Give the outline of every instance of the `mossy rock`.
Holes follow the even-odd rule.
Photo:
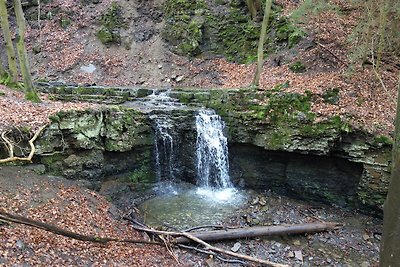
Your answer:
[[[195,56],[203,52],[209,52],[216,54],[224,55],[228,60],[241,63],[248,63],[256,60],[257,50],[261,27],[261,22],[252,20],[243,1],[222,1],[212,5],[202,0],[191,1],[187,0],[169,0],[165,2],[164,11],[166,24],[163,29],[162,36],[167,42],[173,46],[174,52],[187,56]],[[264,49],[266,54],[274,52],[283,47],[293,47],[305,34],[282,15],[282,9],[274,4],[270,20],[269,34]],[[218,4],[218,10],[214,7]]]
[[[289,66],[289,69],[295,73],[302,73],[306,71],[306,67],[301,61],[297,61],[293,63]]]
[[[339,88],[330,88],[325,91],[322,96],[324,100],[325,103],[333,104],[337,104],[339,101]]]
[[[179,54],[183,55],[194,56],[200,53],[200,49],[199,47],[203,40],[203,27],[205,20],[202,14],[206,7],[205,1],[201,0],[192,1],[186,0],[169,0],[165,2],[164,8],[164,12],[166,19],[166,26],[163,28],[162,35],[165,40],[174,46],[174,51]]]
[[[126,26],[123,16],[122,12],[122,8],[116,3],[112,3],[108,10],[103,14],[99,20],[100,28],[96,34],[99,39],[102,43],[106,45],[115,44],[120,44],[121,42],[120,29]]]

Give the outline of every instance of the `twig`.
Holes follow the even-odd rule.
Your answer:
[[[173,251],[171,247],[170,242],[168,242],[168,240],[162,236],[159,236],[159,237],[163,242],[167,250],[174,260],[179,264],[180,264],[179,260],[175,253]]]
[[[236,229],[236,227],[225,226],[221,225],[206,225],[202,226],[196,226],[182,231],[184,232],[188,232],[192,231],[206,228],[223,229]]]
[[[314,42],[321,47],[333,56],[338,60],[344,65],[347,67],[348,67],[348,64],[344,61],[341,59],[334,53],[328,48],[324,45],[318,42]]]
[[[390,95],[389,91],[383,81],[379,73],[378,72],[374,56],[374,44],[372,40],[371,49],[371,60],[372,66],[374,73],[379,81],[382,87],[385,91],[388,97],[391,101],[396,104],[397,102],[397,101],[396,97]]]

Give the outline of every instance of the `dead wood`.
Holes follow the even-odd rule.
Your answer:
[[[183,237],[194,242],[199,244],[203,246],[205,250],[213,251],[219,253],[248,261],[266,265],[272,267],[288,267],[288,265],[281,264],[266,260],[260,259],[250,256],[225,250],[211,245],[208,243],[198,238],[192,234],[185,232],[176,232],[156,230],[151,228],[136,225],[136,221],[127,217],[123,218],[132,222],[133,222],[133,228],[139,231],[143,231],[150,234],[163,235],[179,237]],[[177,243],[176,240],[175,238],[175,243]],[[142,225],[144,224],[139,224]]]
[[[0,221],[16,223],[21,224],[51,232],[55,234],[60,235],[82,241],[86,241],[99,243],[118,242],[133,243],[152,244],[163,245],[159,242],[148,241],[144,240],[128,239],[122,239],[84,235],[67,230],[58,227],[53,225],[34,220],[18,215],[8,213],[0,208]]]
[[[29,141],[29,143],[31,150],[28,156],[29,157],[20,157],[14,156],[14,145],[12,141],[7,137],[7,133],[6,132],[2,132],[0,137],[3,140],[8,151],[9,157],[4,159],[0,159],[0,163],[6,163],[16,161],[26,161],[31,162],[33,157],[36,150],[34,144],[34,142],[45,128],[47,127],[47,125],[40,128]]]
[[[339,61],[345,66],[348,67],[348,65],[345,61],[340,58],[326,46],[318,42],[315,43],[329,53]]]
[[[335,223],[324,222],[322,223],[315,223],[301,224],[287,225],[265,226],[232,229],[220,230],[205,231],[197,232],[192,232],[191,235],[202,240],[207,241],[214,241],[235,239],[244,238],[260,237],[265,236],[278,236],[296,234],[313,233],[327,231],[331,231],[337,228],[341,224]],[[175,239],[175,243],[188,243],[192,240],[187,238],[184,235]]]

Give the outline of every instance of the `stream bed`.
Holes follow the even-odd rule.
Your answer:
[[[319,222],[341,222],[343,226],[334,231],[312,234],[277,237],[264,237],[212,243],[214,245],[229,250],[236,248],[240,253],[293,266],[356,266],[369,267],[378,266],[379,252],[379,246],[382,229],[382,219],[362,214],[351,210],[319,203],[302,201],[268,191],[263,192],[250,190],[240,190],[236,192],[241,198],[233,198],[232,202],[225,203],[215,199],[216,195],[202,196],[194,186],[186,183],[173,184],[162,182],[143,190],[136,186],[111,180],[103,184],[101,192],[109,197],[121,209],[126,212],[136,207],[140,210],[138,217],[143,217],[146,223],[160,229],[185,229],[198,225],[215,224],[234,227],[242,227]],[[183,249],[174,250],[181,262],[185,262],[189,266],[208,266],[205,261],[212,261],[215,266],[243,266],[239,264],[225,263],[215,259],[211,259],[200,253],[189,253]]]

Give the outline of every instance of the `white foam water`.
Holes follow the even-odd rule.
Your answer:
[[[214,201],[221,202],[228,201],[234,198],[237,192],[230,179],[229,172],[228,150],[227,139],[224,134],[225,125],[220,116],[216,114],[214,110],[200,110],[196,116],[197,141],[196,142],[197,177],[199,188],[197,189],[197,193]]]

